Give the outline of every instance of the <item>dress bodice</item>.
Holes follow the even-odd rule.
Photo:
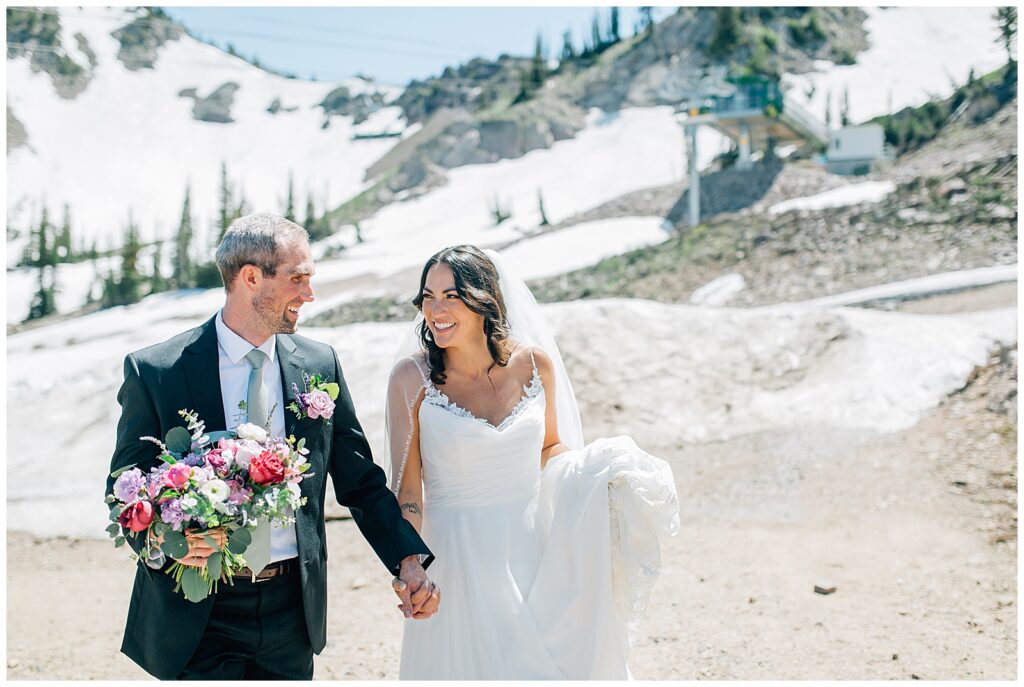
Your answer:
[[[530,498],[538,491],[540,479],[540,459],[545,433],[545,398],[542,378],[534,366],[533,378],[523,388],[522,397],[505,419],[496,426],[455,404],[429,381],[419,411],[419,443],[424,489],[424,501],[427,507],[492,505]]]

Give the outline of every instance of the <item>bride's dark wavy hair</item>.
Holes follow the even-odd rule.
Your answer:
[[[509,340],[510,332],[505,304],[499,285],[499,276],[496,266],[480,249],[472,245],[459,245],[446,248],[433,255],[426,263],[423,269],[418,293],[412,302],[422,312],[423,293],[428,272],[436,264],[448,265],[454,275],[455,287],[460,298],[469,309],[483,317],[483,327],[489,351],[495,364],[502,367],[507,366],[510,356]],[[430,380],[436,384],[444,384],[446,380],[443,349],[436,345],[425,319],[420,326],[419,333],[421,346],[426,353],[430,367]]]

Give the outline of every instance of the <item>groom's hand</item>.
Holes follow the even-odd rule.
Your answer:
[[[194,567],[205,567],[208,558],[216,551],[206,541],[204,535],[210,535],[222,550],[227,540],[226,534],[222,528],[214,528],[203,533],[199,533],[189,529],[184,532],[189,546],[188,554],[177,561],[184,565]],[[159,536],[157,540],[158,544],[162,544],[163,537]]]
[[[403,602],[398,606],[406,618],[423,619],[431,617],[438,609],[440,601],[440,590],[430,581],[417,556],[413,555],[402,560],[399,576],[393,580],[393,589]]]

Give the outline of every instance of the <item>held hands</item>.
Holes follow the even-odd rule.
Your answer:
[[[228,537],[222,528],[215,528],[200,534],[190,529],[185,529],[185,534],[189,547],[188,555],[178,561],[183,565],[194,567],[204,567],[207,560],[216,550],[206,542],[205,537],[210,535],[222,550],[225,545]],[[156,538],[158,545],[162,545],[163,539],[162,535]]]
[[[392,582],[393,589],[402,602],[398,607],[403,613],[406,618],[419,619],[427,619],[437,612],[440,603],[441,593],[439,588],[430,581],[417,556],[413,555],[402,560],[399,575]]]

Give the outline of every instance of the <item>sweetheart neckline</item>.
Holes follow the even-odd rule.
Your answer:
[[[507,429],[528,404],[532,400],[540,395],[543,390],[543,381],[535,367],[533,376],[528,384],[523,385],[523,394],[520,399],[508,414],[499,424],[495,425],[485,418],[479,417],[467,409],[454,402],[431,382],[427,381],[427,389],[424,401],[431,399],[430,405],[446,410],[457,416],[472,419],[500,433]]]

